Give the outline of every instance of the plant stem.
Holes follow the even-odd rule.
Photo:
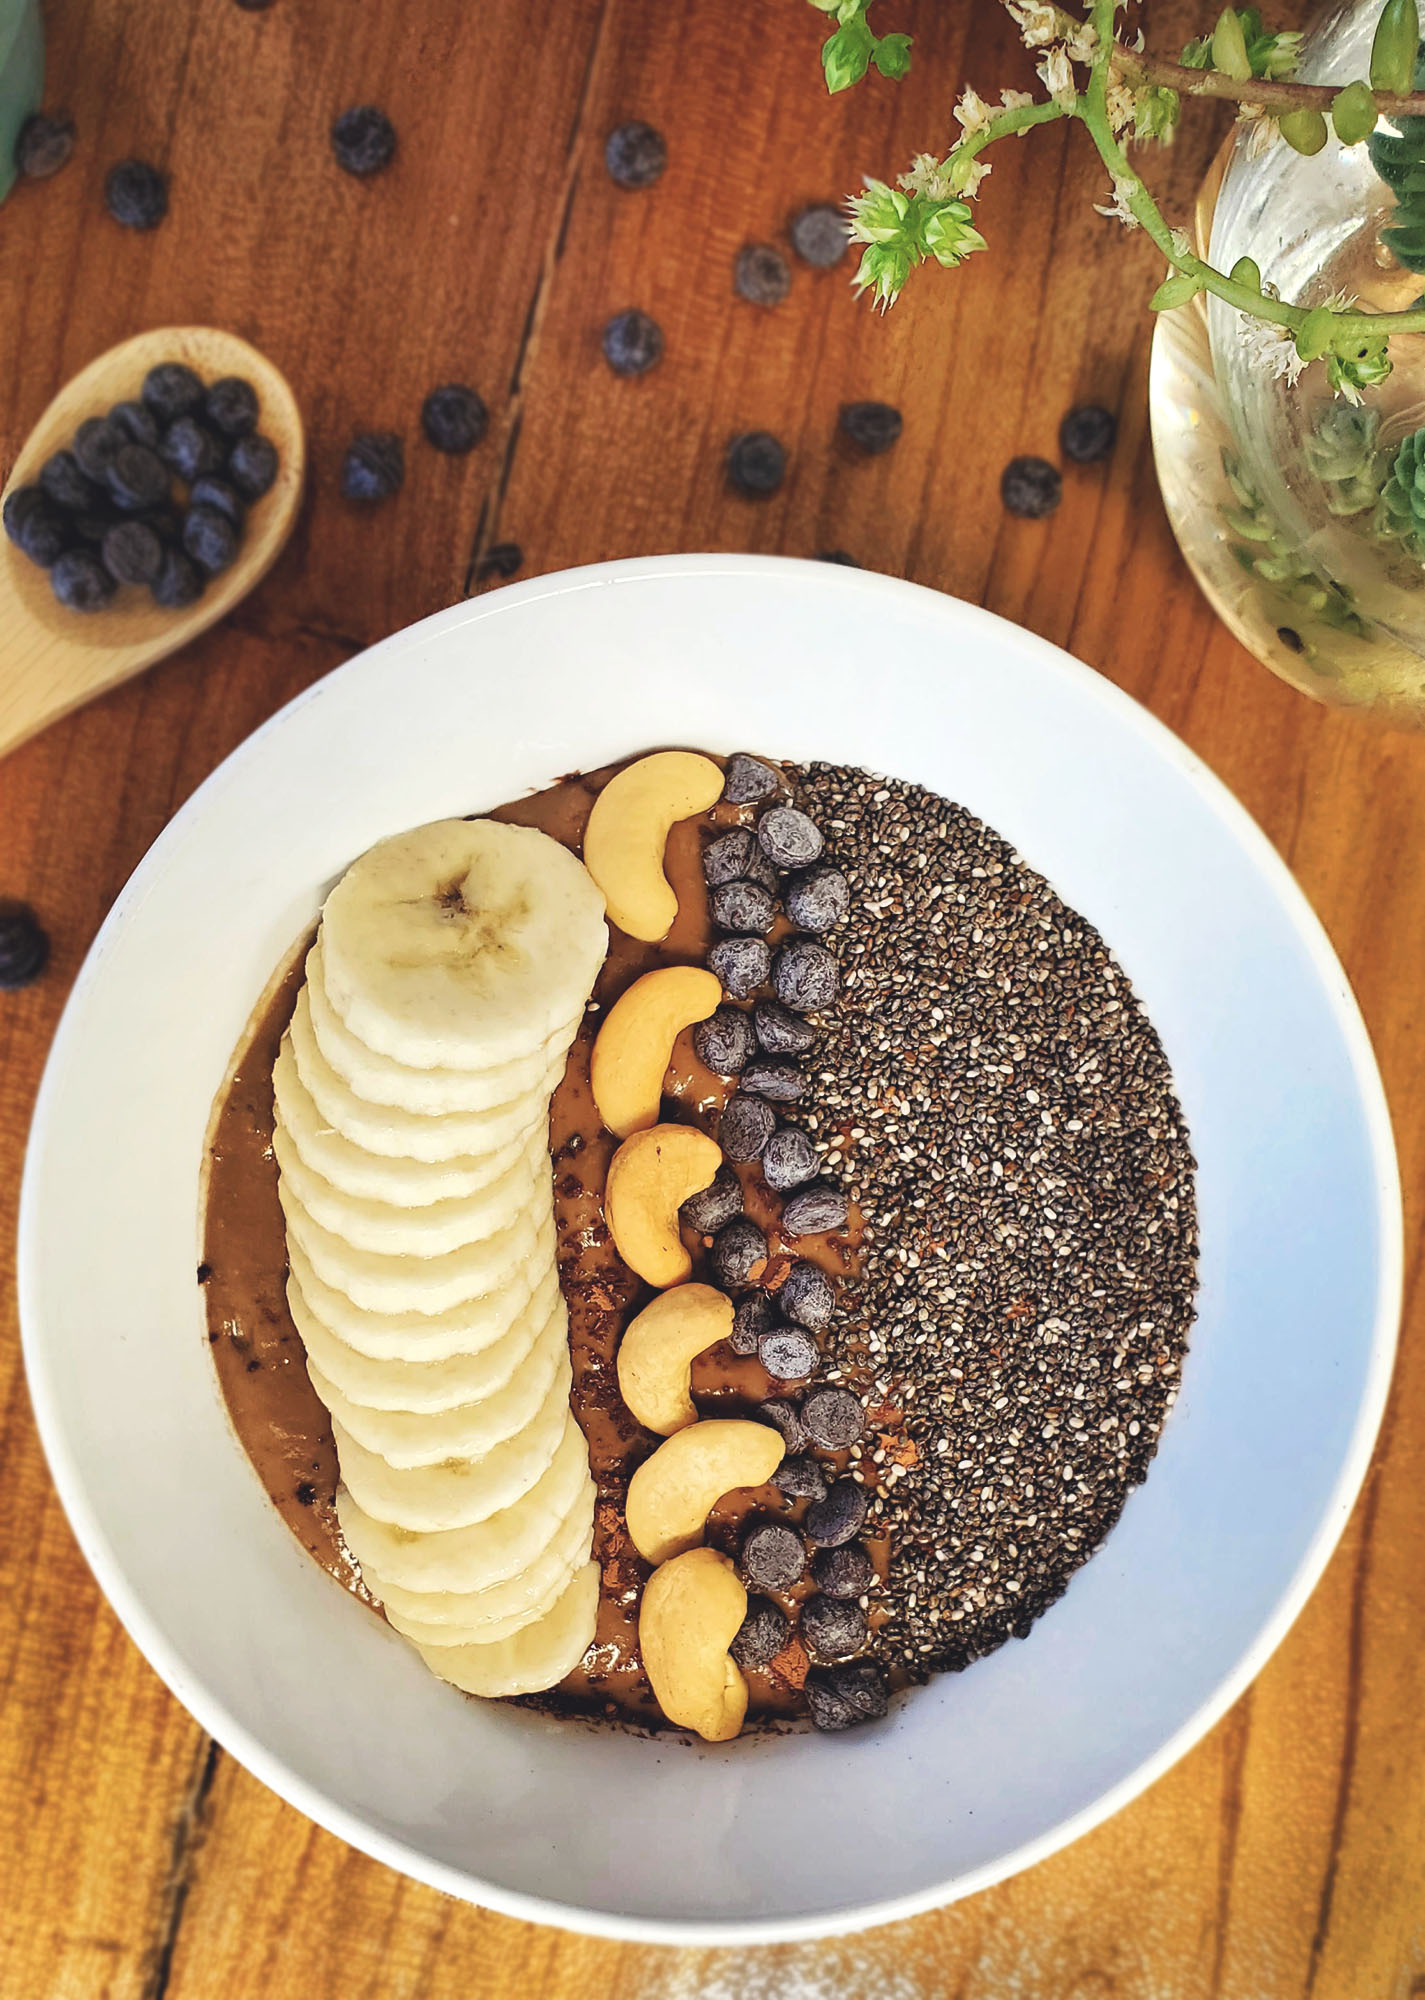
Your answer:
[[[1111,65],[1129,84],[1166,86],[1183,95],[1215,98],[1243,105],[1258,106],[1278,114],[1297,109],[1316,109],[1327,115],[1341,85],[1316,85],[1256,78],[1239,81],[1215,69],[1202,70],[1114,45]],[[1380,92],[1374,93],[1377,111],[1384,117],[1425,116],[1425,94],[1397,95]]]

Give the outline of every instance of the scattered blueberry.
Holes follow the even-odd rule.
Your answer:
[[[128,442],[125,433],[103,416],[84,420],[78,427],[72,441],[72,450],[81,470],[96,484],[103,485],[108,471],[119,451]]]
[[[836,960],[829,950],[815,938],[795,934],[783,942],[774,955],[772,981],[777,998],[797,1012],[806,1013],[828,1008],[834,1001],[839,988],[839,972]]]
[[[120,430],[130,442],[155,450],[159,441],[159,426],[153,414],[142,402],[131,400],[121,402],[113,406],[108,413],[109,422]]]
[[[792,1264],[777,1295],[780,1309],[787,1318],[814,1330],[826,1327],[831,1317],[835,1302],[835,1286],[829,1274],[809,1260],[800,1259]]]
[[[726,1224],[743,1213],[744,1202],[741,1184],[735,1172],[724,1164],[718,1170],[709,1186],[691,1196],[682,1204],[680,1215],[684,1224],[701,1234],[714,1234]]]
[[[792,875],[784,887],[784,899],[788,916],[799,929],[810,932],[821,932],[831,929],[844,918],[850,907],[850,887],[846,876],[830,863],[821,863]]]
[[[776,999],[758,999],[753,1010],[754,1031],[758,1043],[763,1050],[772,1055],[796,1055],[808,1052],[816,1040],[816,1029]]]
[[[803,1498],[815,1501],[824,1498],[827,1490],[826,1480],[819,1466],[814,1459],[804,1454],[792,1454],[785,1458],[772,1476],[772,1483],[789,1499]]]
[[[860,450],[867,455],[879,455],[894,446],[901,436],[903,425],[901,413],[890,405],[873,400],[842,405],[839,420],[840,431]]]
[[[272,0],[235,0],[235,4],[242,10],[254,12],[265,11],[272,4]]]
[[[245,507],[242,499],[233,485],[223,478],[208,475],[194,482],[188,495],[190,507],[202,506],[215,509],[229,520],[235,528],[241,529],[245,518]]]
[[[792,1326],[775,1326],[761,1337],[758,1344],[758,1354],[769,1376],[778,1381],[798,1381],[809,1377],[816,1370],[818,1353],[814,1339],[803,1329]]]
[[[169,474],[158,454],[146,446],[125,442],[116,454],[107,471],[107,484],[113,500],[125,512],[135,512],[160,504],[170,493]]]
[[[259,415],[258,398],[251,384],[243,378],[230,376],[217,379],[207,388],[204,398],[204,414],[209,424],[225,437],[235,438],[249,434],[256,429]]]
[[[225,514],[210,506],[196,505],[189,508],[184,518],[183,529],[183,545],[186,552],[206,575],[214,576],[229,568],[237,555],[240,537],[237,529]]]
[[[818,551],[814,559],[821,562],[838,566],[861,568],[861,564],[847,552],[843,550]]]
[[[808,1439],[818,1450],[835,1451],[847,1448],[863,1435],[865,1424],[864,1410],[858,1397],[847,1389],[835,1386],[824,1386],[810,1391],[803,1405],[803,1419]]]
[[[658,131],[641,121],[631,121],[614,128],[606,141],[604,157],[607,171],[616,184],[628,191],[648,188],[660,178],[667,164],[666,142]]]
[[[776,491],[784,479],[787,461],[786,449],[768,432],[756,431],[737,435],[730,441],[727,460],[729,476],[734,486],[747,497],[763,497]]]
[[[752,1282],[766,1263],[768,1245],[762,1231],[747,1217],[739,1216],[726,1224],[715,1236],[710,1253],[710,1263],[718,1282],[730,1288],[740,1288]]]
[[[801,1535],[786,1522],[760,1522],[744,1535],[739,1549],[739,1568],[746,1581],[761,1590],[786,1590],[800,1579],[806,1570],[807,1556]]]
[[[338,165],[346,172],[358,177],[367,177],[385,168],[393,158],[396,148],[396,133],[389,119],[376,107],[366,105],[349,108],[336,118],[330,130],[330,142]]]
[[[175,419],[161,435],[159,455],[164,465],[186,483],[192,483],[204,476],[222,472],[228,455],[222,441],[195,416],[187,415]]]
[[[847,252],[850,242],[846,218],[834,205],[822,203],[808,206],[794,216],[789,225],[789,234],[793,250],[805,262],[817,268],[828,269],[838,264]]]
[[[19,902],[0,903],[0,990],[15,990],[33,982],[43,970],[49,958],[50,941],[32,909]]]
[[[279,461],[276,450],[269,439],[259,433],[241,438],[232,446],[227,463],[227,476],[246,502],[251,503],[262,497],[271,487],[277,475]]]
[[[768,1140],[761,1155],[761,1171],[768,1186],[779,1192],[785,1192],[803,1185],[815,1177],[821,1165],[820,1156],[810,1137],[797,1127],[788,1125],[776,1130]]]
[[[387,500],[398,491],[404,480],[404,453],[401,439],[394,433],[357,434],[346,452],[342,472],[342,492],[346,498],[368,505]]]
[[[448,383],[433,389],[424,400],[421,411],[422,430],[428,442],[436,449],[451,455],[463,455],[474,449],[484,438],[488,430],[488,413],[485,403],[475,390],[464,384]]]
[[[782,1224],[787,1234],[794,1237],[813,1234],[822,1234],[842,1228],[848,1219],[849,1205],[845,1192],[827,1181],[818,1181],[801,1188],[789,1198],[783,1209]]]
[[[823,1662],[840,1660],[861,1651],[868,1635],[868,1622],[865,1614],[854,1600],[833,1597],[817,1593],[805,1599],[800,1611],[800,1633],[811,1657]]]
[[[769,1296],[764,1292],[751,1292],[739,1302],[735,1310],[732,1329],[729,1339],[734,1352],[749,1356],[756,1353],[761,1336],[770,1329],[775,1317]]]
[[[798,808],[786,804],[767,808],[757,823],[757,838],[768,858],[780,869],[799,869],[817,860],[824,847],[823,836],[809,817]]]
[[[166,425],[183,416],[195,413],[202,404],[204,392],[202,381],[189,366],[177,362],[166,362],[155,365],[148,373],[142,385],[141,394],[143,404],[159,425]],[[141,438],[135,441],[148,442]]]
[[[717,1074],[728,1076],[738,1074],[755,1049],[755,1036],[749,1016],[740,1009],[722,1005],[709,1017],[694,1027],[692,1039],[695,1052],[702,1063]]]
[[[729,1652],[739,1667],[754,1670],[766,1667],[785,1646],[790,1635],[790,1626],[787,1617],[771,1599],[761,1595],[751,1595],[748,1600],[748,1608],[742,1625],[729,1646]]]
[[[888,1710],[888,1695],[882,1670],[873,1662],[852,1662],[843,1665],[814,1670],[808,1675],[805,1690],[813,1725],[824,1732],[837,1732],[864,1722],[884,1718]]]
[[[158,227],[168,211],[168,192],[165,177],[149,163],[130,159],[115,164],[106,175],[104,185],[105,202],[109,213],[117,222],[133,230],[147,232]]]
[[[747,999],[769,978],[771,962],[770,948],[763,937],[732,937],[723,938],[711,948],[708,954],[708,965],[731,998]]]
[[[6,498],[3,507],[3,524],[6,535],[15,546],[33,562],[42,567],[49,568],[71,543],[71,531],[63,515],[47,498],[37,484],[16,487]]]
[[[164,550],[162,566],[151,587],[151,594],[158,605],[166,609],[180,609],[192,604],[202,595],[205,585],[203,572],[182,550],[170,547]]]
[[[818,1547],[834,1547],[851,1541],[859,1532],[864,1523],[868,1506],[866,1489],[849,1477],[834,1481],[823,1501],[817,1503],[809,1510],[805,1524],[806,1535]]]
[[[800,1450],[804,1441],[797,1401],[789,1398],[774,1398],[759,1404],[756,1408],[755,1415],[777,1429],[783,1438],[788,1452],[796,1452]]]
[[[115,581],[96,556],[87,550],[69,549],[59,556],[49,569],[51,587],[57,600],[68,609],[84,612],[99,611],[110,602],[116,590]]]
[[[772,928],[776,914],[774,897],[763,887],[754,881],[736,881],[722,885],[713,891],[710,901],[710,910],[714,924],[722,931],[765,936]]]
[[[731,804],[747,804],[758,803],[777,794],[782,788],[782,778],[775,769],[763,761],[745,753],[735,753],[728,759],[722,797]]]
[[[1020,456],[1011,460],[1002,474],[1000,487],[1003,504],[1010,513],[1026,519],[1044,518],[1056,509],[1062,497],[1062,480],[1058,470],[1046,460],[1033,456]]]
[[[785,259],[772,245],[752,243],[743,247],[736,259],[734,273],[734,289],[744,300],[762,307],[772,307],[782,303],[791,289],[791,271]]]
[[[775,1103],[788,1103],[798,1101],[804,1093],[806,1080],[803,1072],[794,1064],[788,1061],[756,1056],[745,1066],[740,1079],[740,1089]]]
[[[41,467],[38,482],[46,497],[58,507],[71,512],[93,507],[98,497],[97,489],[84,473],[72,451],[66,449],[55,452]]]
[[[819,1550],[814,1554],[811,1567],[813,1580],[823,1595],[840,1598],[859,1598],[870,1591],[876,1576],[874,1565],[863,1544],[853,1543]]]
[[[75,141],[75,127],[73,121],[63,114],[53,116],[34,112],[21,127],[14,147],[14,162],[20,174],[31,179],[47,178],[58,172],[71,157]]]
[[[645,313],[631,308],[618,314],[607,323],[602,338],[602,351],[609,366],[618,375],[625,377],[641,376],[653,368],[663,356],[664,340],[660,325]]]
[[[118,584],[145,585],[153,583],[159,573],[163,559],[163,544],[152,528],[137,520],[126,520],[110,528],[103,538],[101,553],[104,566]]]
[[[729,1101],[722,1114],[718,1131],[718,1140],[727,1159],[743,1163],[751,1162],[759,1156],[775,1128],[775,1115],[770,1106],[762,1100],[739,1092]]]
[[[522,565],[524,558],[522,549],[519,544],[512,542],[501,542],[491,546],[485,553],[480,562],[478,572],[481,581],[491,576],[507,579],[515,574]]]
[[[1096,462],[1110,456],[1116,440],[1117,422],[1113,413],[1099,406],[1086,405],[1074,408],[1064,418],[1059,431],[1060,447],[1066,457],[1076,463],[1084,464]]]

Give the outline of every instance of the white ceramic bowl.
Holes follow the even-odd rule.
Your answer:
[[[1187,1749],[1240,1693],[1300,1609],[1340,1531],[1364,1470],[1389,1378],[1400,1291],[1400,1205],[1388,1120],[1367,1039],[1337,960],[1278,857],[1217,781],[1146,712],[1061,652],[979,610],[891,579],[811,563],[707,556],[635,561],[545,578],[460,605],[390,639],[316,685],[241,746],[168,826],[118,901],[83,968],[58,1034],[35,1117],[22,1203],[20,1293],[30,1388],[54,1475],[85,1554],[131,1635],[182,1702],[246,1766],[312,1818],[388,1863],[450,1892],[520,1916],[626,1937],[723,1943],[801,1937],[909,1915],[1039,1860],[1122,1805]],[[896,1703],[887,1722],[833,1739],[807,1734],[708,1748],[564,1724],[457,1696],[310,1562],[276,1516],[229,1429],[207,1349],[195,1281],[198,1169],[210,1102],[258,992],[352,857],[392,829],[484,806],[659,742],[856,762],[940,789],[998,827],[1109,940],[1152,1014],[1173,1064],[1200,1166],[1201,1308],[1180,1396],[1151,1473],[1105,1544],[1029,1638]]]

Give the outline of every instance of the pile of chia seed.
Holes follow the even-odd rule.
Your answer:
[[[1191,1151],[1166,1059],[1155,1032],[1101,937],[993,832],[961,808],[917,786],[817,763],[789,774],[852,888],[851,912],[835,938],[844,996],[827,1021],[803,1123],[815,1130],[866,1222],[862,1280],[846,1287],[826,1345],[824,1377],[860,1388],[870,1411],[854,1469],[873,1494],[868,1531],[889,1535],[891,1566],[872,1649],[911,1679],[962,1667],[1030,1627],[1100,1543],[1148,1467],[1177,1388],[1194,1306],[1197,1243]]]

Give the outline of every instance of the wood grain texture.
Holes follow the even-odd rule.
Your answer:
[[[296,387],[312,445],[311,491],[292,541],[259,594],[196,645],[0,762],[0,892],[33,900],[56,941],[52,972],[0,1013],[0,1993],[16,1995],[475,1999],[531,1993],[563,2000],[821,2000],[1405,2000],[1425,1985],[1425,1324],[1419,1283],[1424,1140],[1425,744],[1329,716],[1273,681],[1217,626],[1177,557],[1156,496],[1143,403],[1153,256],[1093,214],[1103,174],[1078,135],[1041,134],[1002,152],[980,203],[992,254],[920,284],[886,321],[851,303],[843,276],[796,268],[790,301],[766,313],[732,296],[731,259],[745,239],[779,240],[788,213],[947,140],[959,82],[1025,83],[1028,65],[991,0],[895,0],[918,41],[915,75],[826,101],[815,73],[820,22],[796,1],[741,12],[682,0],[357,6],[283,0],[253,15],[224,0],[53,0],[50,97],[76,113],[82,143],[69,169],[0,209],[0,475],[59,381],[124,334],[172,321],[226,324],[267,351]],[[1327,1576],[1276,1658],[1210,1738],[1125,1813],[1040,1868],[945,1912],[848,1941],[756,1952],[672,1952],[583,1941],[447,1902],[321,1834],[209,1745],[120,1634],[71,1544],[34,1439],[20,1376],[9,1249],[25,1123],[63,995],[109,903],[153,837],[206,772],[268,713],[359,646],[480,586],[483,553],[518,541],[528,573],[623,554],[689,549],[847,550],[863,563],[976,599],[1067,646],[1161,714],[1236,790],[1296,871],[1347,965],[1376,1041],[1402,1150],[1411,1277],[1400,1367],[1370,1482]],[[1063,508],[1045,525],[1006,518],[995,489],[1009,455],[1052,450],[1060,414],[1085,397],[1119,409],[1120,445],[1109,466],[1069,472]],[[402,429],[410,468],[401,501],[363,516],[336,493],[341,450],[355,427]],[[471,380],[491,404],[491,437],[467,460],[444,460],[416,443],[420,396],[449,378]],[[367,186],[331,169],[324,134],[335,111],[364,100],[386,107],[401,134],[396,166]],[[103,170],[129,152],[168,167],[173,211],[153,238],[128,236],[101,212]],[[608,127],[636,115],[668,133],[669,172],[647,195],[615,190],[599,157]],[[732,433],[773,429],[793,453],[787,487],[759,505],[726,490],[721,456]],[[661,320],[668,354],[645,381],[616,381],[597,353],[602,324],[630,304]],[[883,460],[856,461],[835,438],[838,404],[867,395],[901,405],[906,436]],[[1165,169],[1184,215],[1216,134],[1195,118]],[[1169,0],[1146,23],[1155,46],[1172,49],[1201,25],[1198,8]]]

